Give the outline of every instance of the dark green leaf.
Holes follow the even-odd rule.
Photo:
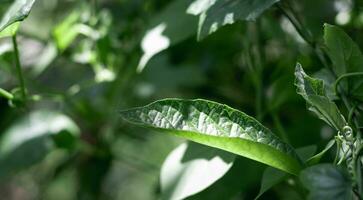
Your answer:
[[[263,174],[263,176],[261,182],[261,187],[259,193],[255,199],[257,199],[263,194],[277,184],[281,182],[288,177],[288,174],[282,171],[269,167],[267,167]],[[316,147],[317,146],[314,145],[310,146],[299,148],[296,151],[300,158],[304,161],[308,159],[310,157],[316,152]]]
[[[313,78],[307,75],[304,71],[301,65],[298,63],[295,70],[295,78],[296,76],[295,84],[297,88],[297,93],[301,95],[306,101],[308,105],[308,109],[316,114],[319,118],[323,120],[338,131],[342,129],[347,124],[344,118],[335,103],[328,99],[325,93],[324,84],[322,80]]]
[[[363,55],[358,46],[343,30],[338,27],[329,24],[325,24],[324,29],[324,38],[327,49],[329,56],[333,63],[333,69],[337,76],[339,77],[347,73],[359,72],[363,72]],[[340,83],[343,87],[345,92],[357,97],[363,100],[363,93],[362,95],[363,87],[363,80],[362,76],[357,76],[353,77],[347,78]]]
[[[75,123],[71,119],[64,115],[53,111],[41,110],[29,114],[5,131],[0,143],[0,177],[6,176],[12,173],[30,166],[39,162],[56,146],[66,148],[70,148],[70,144],[74,143],[74,139],[79,134],[79,130]],[[64,145],[63,141],[67,140],[67,145]]]
[[[330,140],[332,141],[329,141],[325,148],[320,152],[307,160],[307,164],[309,165],[313,165],[317,164],[329,149],[334,146],[335,142],[335,140]]]
[[[301,168],[301,163],[292,147],[283,142],[268,129],[261,125],[258,121],[244,113],[222,104],[204,100],[191,100],[167,99],[152,103],[146,106],[132,109],[121,112],[122,117],[129,122],[139,125],[170,133],[202,144],[221,149],[255,160],[277,168],[292,174],[299,172]]]
[[[348,200],[352,199],[352,191],[351,182],[348,177],[346,173],[338,168],[331,164],[319,164],[321,165],[316,165],[308,168],[302,171],[300,175],[300,178],[304,186],[309,190],[309,194],[308,199],[313,200],[329,199],[340,200]]]
[[[161,180],[162,199],[183,199],[191,195],[198,193],[211,185],[219,179],[226,173],[227,173],[233,164],[235,155],[216,149],[212,149],[208,147],[191,142],[187,143],[183,143],[170,153],[165,161],[161,170],[161,175],[160,182]]]
[[[216,31],[221,27],[227,24],[231,24],[238,20],[254,20],[267,9],[280,0],[216,0],[212,1],[210,0],[197,0],[194,4],[199,7],[199,12],[203,11],[201,14],[199,23],[198,38],[201,39],[210,34]],[[198,14],[197,12],[194,14]]]
[[[1,32],[5,29],[11,25],[15,23],[23,20],[28,16],[35,1],[36,0],[15,0],[14,2],[3,16],[1,21],[0,24],[0,32]]]

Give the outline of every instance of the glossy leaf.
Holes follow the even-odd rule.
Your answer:
[[[161,177],[160,179],[161,183],[162,199],[184,199],[189,196],[199,192],[211,185],[219,179],[226,173],[227,173],[233,164],[235,155],[216,149],[210,149],[209,147],[190,142],[188,143],[183,143],[171,152],[165,161],[161,170]]]
[[[329,24],[325,24],[324,29],[324,38],[327,49],[329,56],[333,63],[333,69],[337,76],[339,77],[347,73],[359,72],[363,72],[363,55],[359,47],[343,30],[338,27]],[[363,93],[362,95],[363,87],[363,77],[360,76],[353,77],[347,78],[340,83],[343,87],[346,93],[348,93],[361,99],[363,99]]]
[[[1,32],[8,27],[13,24],[17,22],[22,21],[28,16],[35,1],[36,0],[15,0],[14,2],[3,16],[1,21],[0,24],[0,32]]]
[[[195,2],[195,6],[199,8],[199,12],[203,11],[200,16],[198,35],[198,38],[201,39],[210,34],[216,31],[221,27],[227,24],[231,24],[238,20],[247,20],[249,21],[254,20],[266,10],[280,0],[199,0]]]
[[[76,138],[79,133],[79,129],[71,119],[64,115],[53,111],[42,110],[31,113],[20,120],[6,130],[1,140],[0,149],[0,177],[7,175],[30,166],[39,162],[56,146],[64,148],[72,148]]]
[[[329,199],[340,200],[348,200],[352,199],[352,189],[351,182],[345,172],[339,169],[335,166],[331,164],[319,164],[321,165],[316,165],[308,168],[302,171],[300,175],[300,178],[303,184],[309,191],[308,199],[313,200]]]
[[[222,104],[204,100],[191,100],[167,99],[152,103],[144,107],[135,108],[121,112],[122,117],[129,122],[139,125],[170,133],[193,141],[199,143],[224,150],[264,163],[292,174],[297,174],[301,168],[301,162],[292,147],[282,141],[268,129],[260,124],[258,121],[244,113]]]
[[[308,105],[308,109],[313,112],[321,119],[334,128],[339,131],[347,124],[344,118],[335,103],[328,98],[325,93],[324,84],[322,80],[313,78],[307,75],[304,71],[301,65],[298,63],[295,70],[295,78],[296,76],[295,84],[297,88],[297,93],[301,95],[306,101]]]

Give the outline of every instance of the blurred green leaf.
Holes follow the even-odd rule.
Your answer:
[[[235,155],[216,149],[211,149],[208,147],[191,142],[187,142],[180,145],[169,154],[165,161],[161,170],[161,181],[162,199],[182,199],[199,192],[210,186],[228,172],[232,165],[235,157]]]
[[[150,59],[155,55],[171,46],[176,44],[197,33],[197,18],[194,16],[187,13],[187,10],[192,0],[177,0],[171,2],[161,13],[154,17],[151,21],[148,29],[145,33],[141,42],[141,46],[143,51],[143,55],[140,59],[137,70],[138,72],[142,72],[145,67]]]
[[[335,166],[331,164],[319,164],[321,165],[316,165],[308,168],[302,171],[300,175],[300,178],[304,186],[309,190],[309,194],[308,199],[313,200],[329,199],[340,200],[351,200],[353,196],[351,182],[347,174]]]
[[[258,121],[242,112],[231,108],[225,105],[205,100],[190,100],[168,99],[154,102],[144,107],[135,108],[121,112],[121,116],[126,120],[137,125],[143,126],[170,133],[202,144],[221,149],[258,161],[277,168],[292,174],[297,174],[301,168],[301,163],[293,148],[289,145],[283,142],[268,129],[261,125]]]
[[[19,27],[20,23],[21,22],[16,22],[8,26],[4,29],[2,30],[4,31],[0,31],[0,38],[10,37],[16,34],[17,31]]]
[[[46,110],[39,110],[34,112],[33,112],[16,122],[4,132],[0,146],[0,177],[8,176],[12,173],[26,168],[39,162],[53,149],[57,146],[63,148],[72,148],[71,144],[74,144],[76,138],[79,134],[79,130],[77,126],[69,117],[57,112]]]
[[[59,50],[63,51],[64,50],[73,42],[79,33],[79,25],[78,27],[79,19],[81,14],[79,10],[75,10],[66,17],[61,23],[56,26],[55,27],[53,31],[53,36]]]
[[[298,63],[295,70],[295,78],[296,76],[295,84],[297,88],[297,93],[301,95],[306,101],[308,105],[308,109],[313,112],[321,119],[334,128],[339,131],[347,124],[343,116],[340,112],[338,108],[335,103],[328,98],[325,93],[324,84],[322,80],[313,78],[307,75],[304,71],[301,65]]]
[[[0,33],[8,27],[17,22],[22,21],[28,16],[35,1],[36,0],[15,0],[5,14],[4,14],[0,23]],[[13,26],[11,29],[12,29],[12,31],[18,29]]]
[[[242,196],[247,198],[244,199],[252,199],[252,196],[255,196],[255,191],[251,191],[251,188],[254,188],[261,178],[265,166],[252,160],[241,157],[237,157],[234,162],[230,170],[221,178],[215,183],[209,187],[202,191],[185,199],[192,200],[197,200],[206,199],[210,200],[231,199],[238,199]]]
[[[198,32],[198,38],[202,39],[208,35],[216,31],[221,27],[227,24],[231,24],[238,20],[246,20],[250,21],[255,19],[279,0],[242,0],[244,1],[236,0],[196,0],[190,9],[195,14],[201,14],[200,17]]]
[[[324,27],[324,38],[327,49],[329,56],[333,63],[333,69],[337,76],[339,77],[347,73],[358,72],[363,72],[363,55],[358,46],[342,29],[336,26],[325,24]],[[341,86],[343,86],[344,90],[347,94],[351,94],[362,100],[363,100],[363,80],[362,76],[357,76],[355,77],[348,77],[344,80],[341,81]]]

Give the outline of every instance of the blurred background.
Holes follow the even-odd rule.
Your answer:
[[[30,100],[26,106],[12,105],[5,98],[0,98],[0,199],[28,200],[37,199],[61,200],[82,199],[127,199],[134,200],[157,199],[161,197],[159,178],[161,166],[167,155],[183,141],[177,138],[128,125],[120,119],[118,112],[123,109],[144,105],[158,99],[172,97],[193,99],[198,98],[208,99],[229,105],[255,117],[274,132],[297,148],[315,144],[320,148],[331,138],[334,132],[306,110],[305,102],[294,92],[294,68],[297,61],[301,63],[309,74],[320,77],[325,73],[320,62],[281,11],[274,6],[253,22],[240,21],[224,27],[201,41],[197,41],[198,17],[189,13],[193,0],[37,0],[29,17],[22,23],[18,34],[19,52]],[[303,1],[291,0],[292,5],[298,12],[304,24],[315,38],[322,41],[323,23],[338,24],[359,44],[363,46],[363,15],[361,1],[337,0],[309,0]],[[258,192],[264,165],[239,157],[232,168],[225,176],[210,187],[195,195],[190,199],[253,199]],[[18,84],[15,72],[11,39],[0,39],[0,87],[10,91],[17,90]],[[261,197],[264,199],[290,199],[298,194],[288,184],[282,183]],[[4,13],[13,1],[1,0],[0,14]],[[230,196],[223,196],[227,190]]]

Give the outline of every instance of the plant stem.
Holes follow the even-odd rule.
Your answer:
[[[20,62],[19,53],[18,47],[16,39],[16,34],[12,36],[12,41],[14,50],[15,60],[15,64],[18,78],[19,84],[20,82],[20,87],[22,96],[22,100],[25,102],[27,98],[26,93],[25,83],[24,79]]]
[[[1,88],[0,89],[0,96],[1,96],[9,100],[12,100],[14,97],[12,94]]]

